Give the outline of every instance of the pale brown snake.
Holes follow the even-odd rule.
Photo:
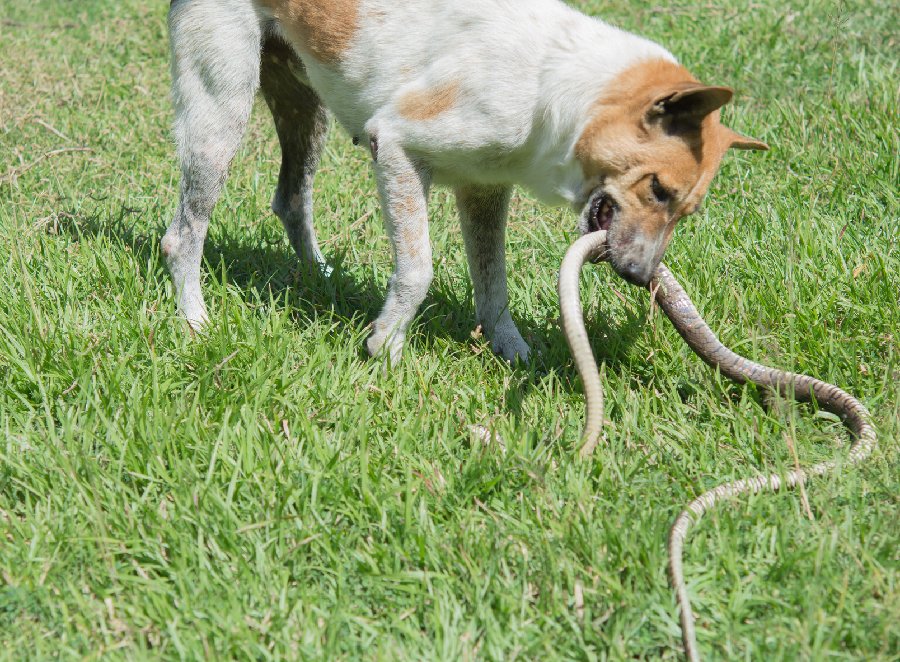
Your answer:
[[[694,619],[683,574],[682,555],[685,538],[691,525],[720,500],[744,494],[778,490],[804,484],[810,476],[821,475],[842,465],[851,465],[863,461],[875,448],[876,436],[869,412],[859,401],[838,387],[807,376],[775,369],[751,361],[736,354],[722,344],[702,318],[679,283],[666,267],[660,264],[648,286],[658,304],[690,347],[703,361],[738,383],[750,382],[801,401],[815,400],[818,407],[838,415],[855,438],[845,459],[824,461],[805,468],[788,471],[783,475],[760,475],[722,484],[699,495],[678,515],[670,531],[668,543],[670,580],[680,609],[683,645],[686,658],[692,662],[700,659],[694,627]],[[584,385],[586,404],[586,420],[580,453],[582,457],[589,457],[600,438],[604,419],[603,388],[584,325],[579,292],[579,276],[585,262],[601,259],[605,250],[605,231],[598,231],[581,236],[567,251],[560,270],[559,287],[562,326]]]

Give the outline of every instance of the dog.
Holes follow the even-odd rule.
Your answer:
[[[172,0],[168,16],[175,116],[174,131],[182,171],[178,208],[160,244],[175,285],[178,308],[194,329],[208,321],[200,284],[202,250],[210,216],[246,127],[256,92],[260,90],[274,119],[283,157],[272,205],[302,263],[312,270],[327,271],[313,225],[312,188],[330,112],[357,143],[369,148],[386,228],[396,261],[384,304],[365,343],[369,354],[399,361],[406,333],[434,277],[426,206],[431,185],[444,185],[454,189],[474,294],[477,319],[495,352],[509,361],[528,359],[529,349],[513,321],[508,305],[504,239],[507,208],[513,184],[523,186],[548,205],[571,205],[579,214],[578,231],[608,230],[606,257],[620,277],[644,286],[660,261],[680,218],[697,210],[728,148],[766,150],[765,144],[724,127],[718,110],[733,97],[731,88],[702,85],[661,45],[601,22],[555,0]]]

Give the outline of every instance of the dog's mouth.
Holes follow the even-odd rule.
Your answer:
[[[595,232],[601,230],[608,231],[618,210],[618,206],[610,195],[605,193],[595,197],[591,204],[587,220],[588,232]]]
[[[583,228],[586,233],[596,232],[602,230],[608,232],[618,211],[618,206],[610,195],[605,193],[601,193],[593,198],[590,203],[586,216]],[[609,239],[606,239],[604,252],[596,258],[591,261],[594,263],[598,263],[609,259],[610,252]]]

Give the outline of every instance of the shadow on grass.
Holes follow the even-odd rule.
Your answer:
[[[646,319],[639,310],[629,309],[624,324],[613,323],[610,317],[602,315],[602,307],[600,313],[586,318],[585,325],[597,364],[609,373],[628,369],[637,381],[646,385],[652,381],[651,372],[633,372],[630,357],[630,350],[640,335],[646,332]],[[530,365],[523,367],[517,366],[513,369],[530,384],[535,384],[539,378],[553,370],[571,390],[581,389],[580,380],[560,324],[542,328],[537,336],[526,335],[528,326],[519,322],[519,326],[526,338],[535,340],[533,348],[541,350]],[[507,388],[505,398],[509,412],[518,419],[522,413],[522,406],[530,390],[521,388],[522,379]]]
[[[384,299],[385,291],[371,279],[359,279],[345,269],[345,253],[335,253],[328,259],[333,271],[329,277],[305,273],[283,234],[274,242],[253,234],[219,226],[214,236],[208,237],[204,247],[204,267],[213,279],[222,278],[252,298],[263,301],[272,299],[287,307],[297,322],[321,315],[332,315],[348,327],[360,319],[369,320],[376,318]],[[149,210],[99,205],[93,213],[60,214],[58,232],[73,237],[104,237],[128,246],[137,260],[158,264],[164,270],[158,247],[165,228],[142,228],[138,218],[166,217],[159,208]],[[518,315],[517,326],[535,351],[530,365],[513,365],[514,378],[506,396],[510,413],[518,419],[526,396],[548,372],[554,371],[566,382],[574,384],[577,375],[560,326],[539,325]],[[415,323],[430,345],[433,338],[443,337],[462,345],[470,342],[475,323],[474,304],[468,296],[461,300],[455,292],[436,283],[432,287]],[[604,315],[596,315],[586,321],[597,360],[611,370],[619,368],[645,325],[645,317],[637,310],[629,310],[626,323],[616,326]],[[361,345],[358,349],[361,360],[367,357]]]

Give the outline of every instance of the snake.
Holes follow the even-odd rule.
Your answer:
[[[782,474],[759,475],[723,483],[700,494],[679,513],[671,527],[668,538],[669,579],[679,608],[684,657],[691,662],[700,660],[692,609],[684,576],[682,557],[686,538],[691,527],[720,501],[748,494],[771,492],[803,485],[812,477],[832,472],[839,467],[862,463],[875,449],[877,438],[871,416],[866,407],[851,395],[838,387],[806,375],[780,370],[757,363],[739,355],[723,345],[704,320],[678,281],[665,265],[660,263],[647,286],[656,302],[688,345],[705,363],[739,384],[752,383],[764,389],[801,401],[815,401],[819,408],[838,415],[854,438],[844,459],[833,458]],[[600,230],[583,235],[571,244],[564,257],[558,279],[562,328],[583,384],[585,396],[585,421],[579,454],[583,458],[589,457],[602,437],[604,421],[603,387],[584,323],[579,284],[581,271],[586,262],[604,261],[606,251],[606,231]]]

